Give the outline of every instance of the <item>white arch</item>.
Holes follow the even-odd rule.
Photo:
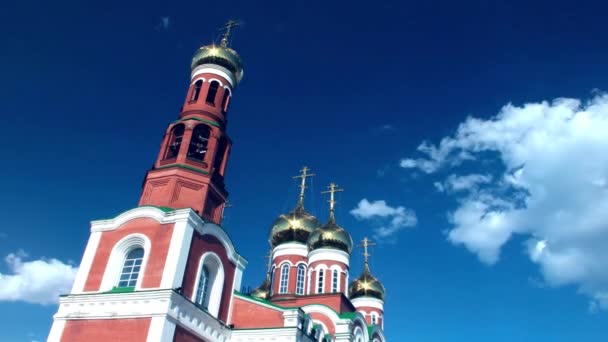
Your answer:
[[[207,82],[205,81],[207,80],[203,77],[197,77],[192,79],[190,84],[191,86],[199,80],[202,80],[203,83]]]
[[[151,243],[149,239],[146,235],[139,233],[134,233],[124,237],[115,244],[110,254],[105,270],[100,287],[100,291],[108,291],[117,286],[121,271],[123,267],[126,257],[130,251],[136,248],[143,248],[144,252],[142,263],[136,284],[135,289],[140,289],[145,273],[147,263],[151,248]]]
[[[364,335],[363,330],[360,326],[356,326],[354,330],[353,331],[354,342],[364,342]]]
[[[192,294],[191,301],[194,302],[196,297],[201,274],[203,270],[203,266],[207,266],[209,273],[209,277],[208,282],[211,284],[209,292],[205,295],[209,297],[202,300],[208,302],[207,310],[212,316],[217,317],[219,312],[223,291],[225,274],[222,262],[219,256],[213,252],[206,252],[201,257],[198,264],[197,273]]]
[[[219,79],[215,78],[209,78],[208,82],[210,83],[214,81],[217,81],[219,84],[219,86],[224,87],[224,86],[223,82]]]

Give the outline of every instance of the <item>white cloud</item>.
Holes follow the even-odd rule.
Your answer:
[[[488,169],[488,165],[501,165],[492,169],[493,177],[475,178],[453,175],[434,183],[437,189],[455,197],[459,206],[448,215],[452,226],[448,233],[448,241],[461,245],[477,255],[482,262],[492,264],[499,260],[501,248],[516,234],[527,237],[527,254],[531,262],[538,264],[544,281],[550,286],[573,284],[591,298],[590,309],[608,309],[608,96],[599,94],[585,104],[575,99],[557,99],[552,102],[532,103],[521,106],[506,105],[494,118],[486,119],[467,118],[452,136],[444,137],[437,146],[424,142],[418,149],[423,154],[421,158],[408,158],[401,160],[401,167],[420,170],[429,174],[466,163],[467,169]]]
[[[73,282],[76,275],[77,269],[56,259],[24,261],[28,256],[22,252],[12,253],[5,257],[5,261],[9,268],[12,274],[0,274],[0,301],[23,301],[38,304],[50,304],[58,302],[59,295],[69,293]]]
[[[356,218],[360,220],[373,220],[379,223],[377,227],[373,229],[375,238],[381,240],[385,240],[392,237],[400,230],[407,227],[411,227],[417,225],[417,218],[413,210],[401,206],[395,207],[388,206],[384,200],[379,200],[371,202],[364,198],[359,202],[357,207],[349,212]]]

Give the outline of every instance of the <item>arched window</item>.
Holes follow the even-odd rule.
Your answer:
[[[338,292],[338,287],[339,271],[335,269],[334,269],[332,273],[332,293],[334,293]]]
[[[289,274],[289,268],[290,268],[288,264],[284,264],[281,268],[281,276],[280,280],[279,293],[287,293],[288,288]]]
[[[371,315],[371,320],[372,324],[376,325],[377,323],[378,325],[378,314],[374,312],[372,312]]]
[[[206,252],[201,258],[198,274],[194,286],[195,291],[192,296],[191,300],[197,305],[207,310],[212,316],[217,317],[222,299],[222,295],[224,287],[224,277],[225,279],[224,268],[221,259],[214,252]]]
[[[208,299],[210,279],[209,280],[210,273],[207,265],[203,265],[202,271],[200,273],[196,292],[195,303],[196,304],[206,309],[208,305]]]
[[[194,86],[190,100],[191,102],[197,101],[198,97],[199,97],[203,82],[203,80],[200,80],[200,79],[195,82]]]
[[[205,158],[206,153],[210,134],[210,128],[206,125],[200,124],[195,127],[192,135],[187,154],[187,158],[193,160],[200,161],[202,162]]]
[[[230,93],[227,88],[226,90],[225,88],[222,102],[222,110],[225,112],[227,112],[228,102],[229,104]]]
[[[211,105],[215,105],[215,99],[219,86],[219,82],[217,81],[212,81],[210,84],[210,85],[206,98],[206,102]]]
[[[296,294],[299,295],[303,295],[304,293],[305,275],[306,271],[306,267],[302,264],[300,264],[297,269],[296,288]]]
[[[181,145],[184,133],[184,124],[178,124],[172,128],[171,133],[165,155],[165,159],[169,159],[176,158],[179,152]]]
[[[321,269],[319,270],[318,271],[318,276],[317,293],[319,293],[319,294],[324,292],[324,276],[325,270]]]
[[[135,248],[128,253],[122,268],[119,280],[117,287],[125,288],[128,287],[135,287],[137,283],[139,276],[143,260],[144,252],[143,248]]]

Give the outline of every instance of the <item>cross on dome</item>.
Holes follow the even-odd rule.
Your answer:
[[[228,22],[222,27],[218,30],[224,30],[221,41],[220,45],[225,48],[228,46],[229,40],[231,33],[232,28],[234,28],[240,26],[240,25],[237,21],[233,20],[228,20]]]
[[[303,202],[305,194],[305,189],[307,188],[306,183],[306,178],[311,177],[316,175],[313,173],[308,173],[311,169],[306,166],[304,166],[300,171],[300,175],[296,176],[293,176],[293,179],[296,179],[301,178],[300,191],[298,205],[303,206]]]

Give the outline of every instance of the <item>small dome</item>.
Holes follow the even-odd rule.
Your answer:
[[[330,219],[327,224],[313,231],[308,239],[307,244],[310,251],[320,248],[333,248],[341,250],[350,254],[352,250],[353,241],[349,233],[341,227],[337,225],[332,213],[330,215]]]
[[[272,247],[273,248],[283,243],[292,242],[306,243],[311,233],[320,226],[320,222],[313,216],[305,211],[302,204],[300,202],[294,210],[287,214],[284,214],[278,217],[272,224],[269,240]]]
[[[267,300],[270,296],[270,288],[271,284],[270,275],[267,274],[266,278],[262,284],[257,288],[252,291],[251,290],[250,296],[257,298]]]
[[[365,264],[363,273],[350,284],[349,289],[350,299],[353,299],[361,297],[370,297],[379,299],[384,301],[385,291],[384,287],[379,280],[372,275],[367,264]]]
[[[241,59],[237,52],[229,47],[212,45],[207,45],[199,48],[195,53],[192,60],[191,68],[193,69],[200,65],[207,64],[215,64],[223,67],[234,73],[237,83],[243,78],[243,64]]]

